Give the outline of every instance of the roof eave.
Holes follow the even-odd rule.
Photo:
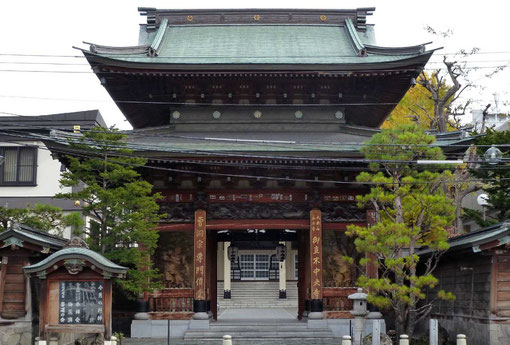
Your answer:
[[[53,266],[57,263],[63,261],[67,259],[80,259],[88,261],[96,267],[100,269],[105,272],[117,274],[125,274],[128,268],[116,265],[114,266],[108,266],[104,265],[98,261],[91,257],[80,253],[66,253],[61,255],[57,252],[46,259],[36,264],[24,267],[26,274],[31,274],[43,271]]]
[[[202,64],[194,63],[175,63],[141,62],[134,62],[93,53],[88,51],[82,50],[86,58],[93,68],[106,67],[121,68],[137,70],[144,70],[142,71],[132,71],[136,73],[192,71],[209,71],[213,72],[222,71],[245,71],[249,70],[266,71],[277,71],[281,73],[290,72],[336,72],[340,73],[388,71],[388,70],[408,67],[410,69],[422,69],[432,55],[433,51],[428,51],[422,54],[413,56],[398,60],[383,62],[359,63],[345,63],[339,64],[323,63],[295,63],[291,64],[287,63],[206,63]],[[101,72],[94,71],[96,74]],[[125,71],[127,74],[131,71]]]

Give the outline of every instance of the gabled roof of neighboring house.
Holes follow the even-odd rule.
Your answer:
[[[79,125],[83,128],[90,128],[94,126],[100,126],[107,127],[107,126],[99,110],[89,110],[83,111],[45,115],[23,116],[4,116],[0,117],[0,131],[11,130],[21,131],[25,130],[36,131],[43,129],[47,131],[49,128],[54,129],[68,130],[73,128],[74,125]]]
[[[14,224],[11,228],[0,233],[0,249],[10,246],[15,246],[45,253],[53,252],[62,248],[68,243],[68,240],[61,237],[57,236],[38,230],[32,228],[22,224]]]
[[[451,253],[464,250],[467,250],[474,253],[495,248],[510,243],[510,220],[472,232],[451,238],[448,242],[450,247],[447,253]],[[417,254],[424,255],[431,253],[431,249],[424,249]]]

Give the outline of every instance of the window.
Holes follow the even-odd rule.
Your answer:
[[[37,155],[37,149],[33,147],[4,147],[0,149],[0,155],[4,157],[4,161],[0,171],[0,185],[36,185],[36,179]]]

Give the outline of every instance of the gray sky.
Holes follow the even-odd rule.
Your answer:
[[[510,80],[510,67],[490,78],[484,76],[492,70],[488,67],[510,64],[510,30],[507,23],[510,6],[506,1],[487,0],[483,2],[451,0],[407,1],[394,0],[352,1],[338,1],[316,0],[310,3],[278,0],[238,1],[217,0],[211,1],[188,0],[180,2],[160,1],[109,0],[63,1],[52,0],[40,1],[2,1],[0,9],[0,112],[28,115],[38,115],[98,108],[109,125],[115,125],[120,128],[130,128],[122,115],[83,59],[79,57],[61,57],[14,56],[2,54],[81,55],[79,51],[72,49],[72,45],[84,47],[82,41],[108,45],[133,45],[137,43],[138,23],[145,23],[145,17],[138,16],[137,7],[144,6],[162,8],[211,8],[210,4],[217,8],[334,8],[376,7],[375,14],[368,19],[369,23],[375,24],[378,45],[398,46],[435,41],[430,47],[445,47],[437,54],[452,53],[462,49],[480,48],[480,53],[469,58],[468,67],[483,67],[477,70],[470,69],[472,78],[480,88],[465,94],[473,100],[473,108],[480,108],[489,103],[496,104],[493,94],[497,94],[500,110],[508,111]],[[445,40],[430,36],[423,28],[427,25],[442,31],[453,29],[453,35]],[[443,55],[434,55],[427,68],[440,68]],[[30,72],[21,71],[53,71],[52,73]],[[54,73],[68,71],[74,73]]]

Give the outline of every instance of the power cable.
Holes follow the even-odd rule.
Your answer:
[[[214,142],[224,142],[240,144],[244,145],[249,144],[265,145],[270,146],[276,145],[277,147],[282,144],[306,146],[328,145],[358,147],[370,146],[385,147],[438,147],[437,145],[417,144],[393,144],[391,143],[371,144],[360,142],[346,142],[318,141],[290,141],[280,140],[274,141],[269,139],[265,140],[251,139],[241,139],[222,137],[201,137],[186,135],[171,134],[171,133],[162,134],[148,133],[146,129],[137,129],[126,131],[118,131],[119,134],[123,134],[128,136],[128,138],[147,137],[155,138],[192,140]],[[25,125],[16,123],[0,123],[0,127],[9,127],[44,130],[48,132],[55,129],[55,127],[47,126],[41,126],[29,124]],[[458,148],[465,148],[470,146],[483,148],[493,146],[491,145],[481,145],[451,144],[447,147]],[[81,132],[100,133],[104,131],[89,129],[80,129]],[[59,131],[72,133],[75,129],[67,128],[59,128]],[[510,147],[510,144],[501,144],[497,147]],[[25,117],[30,116],[8,113],[16,116]],[[39,119],[35,115],[33,119]],[[433,136],[435,133],[431,133]]]
[[[201,137],[186,135],[170,134],[172,133],[163,134],[147,133],[145,129],[128,131],[118,131],[119,134],[124,134],[133,139],[141,137],[144,138],[150,137],[151,138],[176,139],[190,140],[211,142],[232,143],[244,145],[255,144],[260,146],[281,147],[288,148],[282,144],[305,146],[332,145],[338,148],[345,146],[350,148],[355,147],[377,146],[378,147],[438,147],[437,145],[417,144],[393,144],[389,143],[385,144],[371,144],[359,142],[307,141],[286,141],[282,140],[272,141],[274,140],[241,139],[221,137]],[[44,130],[48,132],[55,129],[55,127],[45,126],[29,125],[6,123],[2,124],[0,120],[0,127],[8,127]],[[483,148],[492,146],[493,145],[455,144],[451,144],[447,147],[458,148],[466,148],[470,146]],[[103,131],[88,129],[81,129],[80,132],[99,133],[103,133]],[[60,128],[59,130],[65,133],[72,133],[75,129],[67,128]],[[510,147],[510,144],[502,144],[497,147]],[[15,114],[16,116],[25,117],[25,116]],[[161,147],[157,145],[152,145],[154,147]],[[137,145],[135,142],[131,145]],[[457,156],[460,154],[454,154]]]
[[[346,162],[356,162],[361,164],[376,163],[409,164],[414,163],[414,161],[404,160],[378,160],[349,158],[337,158],[325,157],[321,158],[292,156],[278,156],[272,155],[256,156],[252,154],[244,155],[237,153],[232,153],[226,154],[223,152],[205,151],[209,154],[219,156],[236,157],[234,158],[246,157],[252,159],[256,158],[261,159],[278,159],[290,161],[302,160],[303,161],[315,161],[320,163],[324,163],[324,161],[345,163]],[[161,147],[154,145],[130,145],[130,143],[124,144],[120,144],[113,145],[109,144],[105,146],[115,149],[120,149],[125,148],[136,151],[141,151],[140,148],[147,150],[152,150],[156,151],[173,153],[204,154],[204,151],[192,150],[161,150]],[[59,140],[34,133],[28,133],[11,130],[6,130],[9,132],[3,132],[3,134],[15,136],[26,139],[37,140],[46,140],[53,141],[57,143],[69,143],[66,139]],[[147,156],[139,156],[148,159],[164,161],[164,159]],[[479,163],[479,161],[467,161],[464,163]],[[92,145],[94,143],[92,139],[87,142]],[[392,146],[402,147],[402,145],[395,144]],[[491,145],[479,145],[486,147]],[[387,153],[391,153],[394,151],[390,151]],[[463,154],[457,156],[463,156]]]
[[[486,182],[510,180],[510,178],[490,179],[472,179],[467,181],[463,180],[442,181],[426,182],[427,181],[409,182],[389,183],[371,182],[345,181],[331,180],[317,180],[297,178],[277,177],[272,176],[250,175],[242,174],[220,173],[205,172],[199,171],[169,168],[146,165],[141,166],[134,164],[130,164],[126,162],[116,162],[117,164],[134,166],[140,168],[145,168],[189,174],[214,176],[231,177],[257,179],[263,179],[285,181],[321,183],[345,184],[354,185],[417,185],[441,183],[442,184],[467,183],[476,182]],[[80,154],[78,150],[72,154],[87,158],[97,158],[97,156],[84,154],[82,150]],[[59,149],[51,151],[59,152]],[[69,153],[63,151],[60,153]]]

